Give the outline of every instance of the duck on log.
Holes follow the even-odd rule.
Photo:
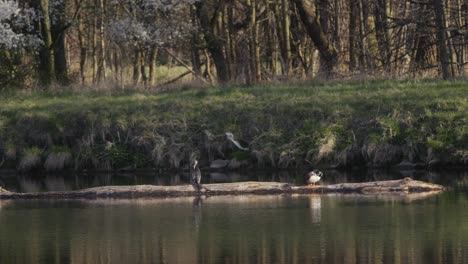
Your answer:
[[[299,194],[322,193],[351,193],[368,194],[391,193],[421,193],[426,192],[441,191],[445,189],[443,186],[435,184],[405,178],[400,180],[379,181],[359,183],[346,183],[316,186],[296,186],[285,183],[271,182],[243,182],[231,183],[205,184],[206,190],[202,191],[195,190],[191,185],[169,186],[140,185],[132,186],[105,186],[73,191],[59,192],[25,193],[21,193],[13,192],[0,188],[0,199],[75,199],[86,198],[90,199],[101,198],[129,198],[152,197],[171,197],[194,196],[235,195],[258,194]]]

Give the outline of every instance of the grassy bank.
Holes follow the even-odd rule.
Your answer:
[[[14,166],[22,170],[41,168],[52,170],[67,168],[117,169],[122,167],[141,168],[152,167],[177,168],[185,164],[192,153],[196,153],[205,164],[216,158],[247,160],[250,165],[272,167],[289,167],[310,164],[321,165],[386,167],[406,161],[428,165],[467,165],[468,158],[468,82],[420,81],[399,82],[393,81],[369,81],[365,82],[280,84],[243,87],[183,89],[171,92],[145,92],[139,91],[35,93],[20,92],[2,95],[0,102],[0,127],[1,153],[5,166]],[[223,133],[227,131],[234,133],[235,137],[249,145],[250,150],[245,152],[231,149]]]

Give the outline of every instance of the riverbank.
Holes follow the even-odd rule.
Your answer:
[[[308,166],[331,167],[388,167],[395,166],[408,167],[467,166],[468,160],[468,81],[366,81],[365,82],[325,83],[310,82],[306,83],[263,85],[251,87],[199,88],[162,92],[136,91],[81,91],[17,93],[4,94],[0,100],[0,147],[4,168],[15,168],[24,172],[35,170],[55,171],[65,169],[133,170],[139,168],[184,168],[191,154],[199,157],[202,167],[207,167],[215,160],[228,162],[224,166],[234,168],[268,167],[281,168]],[[228,141],[224,134],[229,131],[247,150],[239,150]]]
[[[372,194],[399,193],[422,193],[443,191],[444,187],[440,185],[413,180],[409,178],[398,180],[357,183],[344,183],[329,185],[303,186],[294,186],[286,183],[270,182],[246,182],[214,184],[207,184],[203,185],[201,191],[197,191],[190,185],[168,186],[143,185],[131,186],[107,186],[97,187],[75,191],[61,192],[25,193],[16,193],[0,188],[0,199],[50,199],[115,198],[173,197],[196,196],[237,195],[250,195],[255,194],[259,195],[274,194],[300,194],[323,193],[349,193]]]

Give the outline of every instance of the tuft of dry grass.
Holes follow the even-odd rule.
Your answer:
[[[20,160],[18,168],[18,170],[22,172],[26,172],[39,168],[42,162],[41,156],[42,152],[42,150],[36,147],[32,147],[25,150],[23,155]]]
[[[44,168],[48,171],[57,171],[62,170],[67,166],[71,164],[72,160],[72,156],[70,152],[51,152],[53,153],[49,153],[44,164]]]

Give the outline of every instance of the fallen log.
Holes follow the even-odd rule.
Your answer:
[[[205,184],[199,193],[191,185],[169,186],[140,185],[132,186],[107,186],[97,187],[74,191],[58,192],[28,193],[21,193],[13,192],[0,188],[0,199],[75,199],[86,198],[90,199],[101,198],[129,198],[152,197],[174,197],[228,195],[265,194],[300,194],[323,193],[347,193],[370,194],[397,193],[420,193],[437,191],[441,191],[445,189],[443,186],[405,178],[401,180],[380,181],[360,183],[345,183],[328,185],[306,186],[296,186],[285,183],[271,182],[243,182],[231,183]]]

